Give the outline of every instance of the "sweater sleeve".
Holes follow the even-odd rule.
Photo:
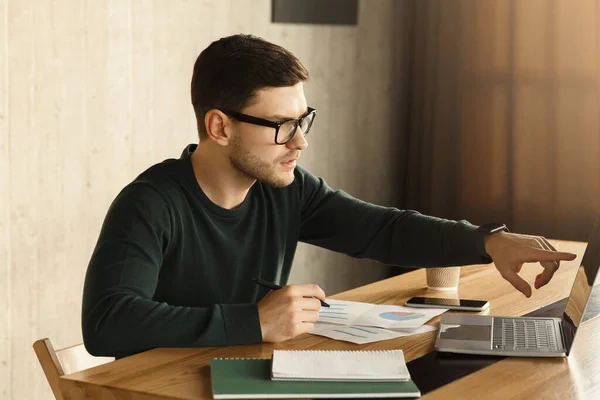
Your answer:
[[[299,170],[300,200],[302,205],[300,237],[301,241],[359,258],[372,259],[386,264],[413,267],[436,267],[465,265],[492,262],[485,251],[483,234],[477,231],[477,227],[464,220],[458,221],[448,220],[424,215],[412,210],[403,210],[375,205],[359,200],[340,190],[333,190],[321,179],[304,170]]]
[[[262,337],[256,304],[215,304],[208,307],[195,307],[175,306],[152,300],[157,284],[164,254],[169,250],[172,222],[167,202],[153,187],[142,183],[135,183],[125,188],[112,203],[104,222],[87,270],[83,292],[82,317],[82,330],[85,347],[91,355],[120,357],[158,347],[186,347],[231,345],[261,343]]]

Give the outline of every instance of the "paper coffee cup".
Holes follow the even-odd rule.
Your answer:
[[[426,268],[426,279],[428,288],[434,290],[442,290],[447,291],[456,290],[458,286],[460,275],[461,267],[447,267],[445,268]]]

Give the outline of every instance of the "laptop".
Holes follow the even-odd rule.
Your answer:
[[[568,356],[580,325],[600,314],[600,291],[597,285],[596,278],[600,265],[600,216],[595,223],[580,266],[578,270],[562,316],[554,318],[542,317],[507,317],[482,315],[444,314],[441,319],[435,349],[441,352],[506,356],[547,357],[555,357]]]

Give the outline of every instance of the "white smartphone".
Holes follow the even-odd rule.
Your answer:
[[[489,302],[484,300],[455,299],[420,297],[413,297],[404,304],[409,307],[432,308],[445,308],[453,310],[472,311],[483,311],[489,307]]]

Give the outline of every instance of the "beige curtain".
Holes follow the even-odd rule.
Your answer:
[[[411,22],[401,33],[411,44],[406,48],[408,72],[405,95],[407,108],[401,135],[402,206],[438,216],[456,219],[466,218],[475,223],[494,221],[506,222],[515,231],[563,239],[586,240],[600,208],[600,121],[598,92],[599,70],[600,0],[417,0],[410,3]]]

